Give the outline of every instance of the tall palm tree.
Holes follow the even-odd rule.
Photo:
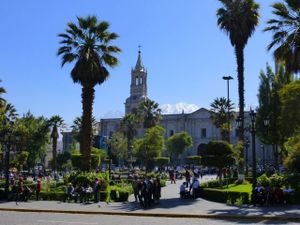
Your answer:
[[[6,91],[4,87],[0,87],[0,108],[1,108],[5,105],[6,101],[4,98],[3,99],[1,95],[6,93]],[[0,82],[2,82],[1,79]]]
[[[99,22],[95,16],[88,16],[85,18],[81,17],[77,17],[78,25],[71,22],[67,24],[67,28],[65,32],[57,35],[63,39],[60,42],[61,46],[59,49],[57,54],[62,56],[62,67],[67,63],[71,63],[75,61],[75,65],[70,73],[74,83],[79,83],[82,87],[82,130],[82,134],[80,138],[80,151],[83,152],[84,160],[83,170],[90,171],[91,157],[92,121],[92,112],[95,93],[94,87],[98,84],[102,84],[110,75],[106,67],[115,67],[118,63],[118,59],[113,54],[118,53],[122,50],[116,46],[110,45],[110,42],[118,38],[118,34],[108,31],[109,23],[104,21]]]
[[[225,31],[229,36],[231,44],[234,48],[237,62],[237,75],[238,81],[239,103],[239,115],[242,122],[241,127],[241,131],[239,137],[240,141],[244,139],[244,74],[244,50],[249,38],[251,37],[255,30],[255,28],[258,24],[259,14],[258,12],[259,6],[254,0],[218,0],[223,4],[223,8],[218,9],[217,14],[218,20],[217,22],[221,30]]]
[[[277,2],[272,4],[273,12],[275,19],[271,19],[267,22],[268,26],[263,31],[271,31],[273,34],[273,39],[268,46],[268,50],[274,49],[274,57],[277,62],[284,62],[287,72],[294,72],[296,73],[300,71],[300,0],[285,0],[282,2]]]
[[[58,115],[54,115],[49,119],[48,124],[51,128],[52,126],[51,136],[52,142],[52,146],[53,162],[52,169],[55,171],[57,167],[57,140],[59,136],[58,128],[62,128],[65,127],[64,121],[63,118]]]
[[[143,126],[145,129],[153,127],[158,124],[161,119],[161,110],[159,107],[158,103],[155,102],[150,100],[151,99],[147,99],[146,101],[141,103],[138,109],[138,113],[141,118],[143,118]]]
[[[221,130],[221,134],[222,140],[227,140],[228,142],[228,133],[230,129],[228,126],[228,110],[229,112],[229,118],[231,121],[234,117],[233,107],[234,105],[229,99],[229,102],[226,98],[222,97],[220,98],[216,98],[210,105],[211,114],[211,118],[216,127],[220,129]]]
[[[132,155],[132,147],[134,136],[136,135],[138,127],[139,127],[140,123],[141,122],[139,117],[135,114],[126,114],[121,121],[121,123],[120,128],[127,140],[127,145],[128,155],[129,159]]]

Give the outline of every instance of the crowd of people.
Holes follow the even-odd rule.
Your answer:
[[[154,204],[159,204],[160,199],[161,195],[161,187],[160,180],[159,178],[153,179],[149,177],[139,177],[135,176],[133,181],[132,184],[133,190],[134,192],[135,202],[139,202],[141,207],[144,208],[148,208],[152,206]]]

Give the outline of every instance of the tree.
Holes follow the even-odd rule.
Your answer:
[[[38,161],[43,163],[46,155],[46,144],[48,144],[50,139],[49,132],[50,132],[47,118],[41,117],[36,117],[28,111],[27,113],[20,118],[17,118],[14,124],[15,129],[20,135],[20,140],[18,146],[19,149],[28,151],[29,153],[27,164],[28,164],[29,168],[33,168]]]
[[[94,87],[98,84],[102,84],[110,76],[109,72],[105,66],[112,67],[116,66],[118,63],[118,59],[113,54],[122,51],[117,47],[109,44],[110,42],[118,38],[117,34],[108,31],[109,23],[104,21],[99,22],[95,16],[88,16],[85,18],[81,17],[77,17],[78,25],[71,22],[67,24],[66,32],[58,35],[63,39],[60,42],[61,46],[59,49],[57,54],[62,56],[62,67],[67,63],[71,63],[75,61],[75,65],[71,72],[71,76],[74,83],[79,83],[82,87],[82,131],[80,139],[80,150],[84,156],[84,170],[89,171],[91,167],[91,154],[92,126],[92,113],[93,103],[95,96],[95,92]]]
[[[233,48],[234,46],[237,63],[238,93],[239,93],[239,116],[242,122],[240,131],[239,139],[242,140],[244,139],[244,81],[244,50],[249,38],[251,37],[255,30],[255,28],[258,24],[259,12],[258,14],[259,5],[253,0],[218,0],[223,4],[224,8],[220,8],[217,12],[218,22],[217,22],[221,30],[225,31],[229,36]]]
[[[147,128],[144,138],[136,140],[134,143],[134,147],[135,153],[139,161],[145,166],[147,171],[151,170],[154,167],[155,163],[155,159],[156,157],[160,157],[162,152],[163,152],[164,146],[164,130],[160,125],[159,127],[158,125],[148,129]]]
[[[134,138],[135,134],[136,136],[137,128],[139,127],[140,123],[140,118],[135,114],[126,114],[121,121],[120,129],[123,133],[124,135],[127,139],[127,143],[128,157],[130,158],[132,155],[132,146]]]
[[[207,147],[203,150],[201,155],[202,159],[202,164],[205,166],[212,167],[216,167],[218,170],[218,175],[221,181],[222,173],[222,169],[225,167],[229,166],[234,165],[235,161],[233,154],[233,150],[232,148],[227,142],[223,141],[212,141],[208,143]]]
[[[257,130],[257,134],[263,143],[272,145],[273,153],[275,161],[275,164],[277,164],[279,155],[283,152],[278,150],[280,145],[281,150],[286,139],[284,137],[284,132],[281,128],[280,124],[282,123],[281,108],[281,103],[279,95],[279,92],[282,87],[294,80],[294,76],[291,74],[286,72],[283,65],[280,65],[276,74],[274,73],[269,65],[266,66],[266,72],[262,71],[261,70],[260,77],[259,91],[257,96],[258,98],[259,105],[257,109],[256,126]],[[269,120],[269,125],[264,124],[264,120]]]
[[[234,105],[229,99],[229,102],[226,98],[222,97],[220,98],[216,98],[210,105],[210,110],[212,122],[213,122],[215,126],[221,130],[221,134],[222,140],[228,140],[228,133],[230,129],[230,127],[228,127],[228,110],[229,112],[229,118],[230,120],[234,119],[235,116],[233,111],[234,107]]]
[[[300,80],[291,83],[284,86],[279,92],[281,103],[282,104],[281,111],[282,122],[281,125],[286,138],[291,137],[297,133],[300,129]]]
[[[167,147],[168,151],[170,154],[170,158],[177,162],[180,155],[188,148],[192,146],[193,141],[191,136],[186,132],[182,131],[182,132],[177,133],[168,138],[167,143]]]
[[[124,137],[123,133],[119,132],[115,132],[117,133],[114,133],[110,141],[110,147],[112,158],[113,158],[119,161],[118,162],[126,160],[128,158],[127,143],[126,139]]]
[[[159,107],[158,103],[154,103],[156,102],[149,100],[151,99],[147,99],[146,101],[141,103],[138,109],[138,113],[141,118],[143,118],[143,126],[145,129],[153,127],[159,124],[161,117],[161,110]]]
[[[80,142],[80,140],[82,129],[82,117],[77,117],[73,120],[73,124],[71,126],[72,131],[74,139],[79,142]],[[97,129],[97,125],[98,123],[94,116],[92,116],[92,136],[96,131]]]
[[[268,46],[268,50],[274,49],[273,53],[274,57],[277,62],[284,62],[287,72],[294,72],[296,73],[300,71],[300,4],[299,0],[285,0],[282,2],[276,2],[272,4],[273,12],[275,19],[271,19],[267,22],[268,26],[263,31],[269,31],[273,33],[272,41]]]
[[[55,115],[50,118],[48,124],[49,122],[49,126],[52,127],[51,135],[52,143],[52,152],[53,156],[52,169],[55,171],[57,168],[57,140],[59,136],[58,128],[62,128],[65,126],[64,121],[59,115]]]
[[[284,160],[284,164],[287,169],[291,171],[300,172],[300,133],[299,133],[293,137],[289,138],[285,145],[288,152],[288,157]]]

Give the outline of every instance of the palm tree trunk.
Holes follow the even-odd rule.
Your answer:
[[[57,157],[57,138],[53,138],[52,141],[52,147],[53,161],[53,165],[52,165],[53,167],[52,168],[54,172],[57,168],[56,169],[57,163],[56,164]]]
[[[91,153],[92,131],[92,113],[94,97],[95,89],[94,91],[94,86],[95,85],[87,83],[89,84],[83,84],[82,91],[82,107],[83,111],[82,118],[82,130],[80,138],[80,151],[83,155],[83,162],[82,166],[84,171],[90,171],[91,167]]]
[[[239,115],[241,119],[241,128],[239,134],[239,139],[240,141],[244,141],[244,47],[242,46],[236,46],[235,49],[236,58],[237,62],[237,69],[238,75],[237,73],[238,83],[239,102]]]

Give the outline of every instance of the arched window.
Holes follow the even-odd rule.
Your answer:
[[[140,77],[139,84],[142,85],[143,83],[143,79],[144,78]]]
[[[137,86],[139,83],[139,78],[137,76],[135,79],[135,85]]]

